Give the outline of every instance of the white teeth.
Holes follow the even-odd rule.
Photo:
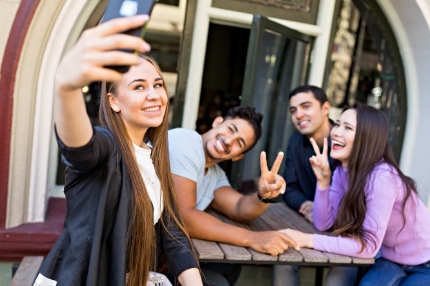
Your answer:
[[[301,121],[303,122],[299,122],[299,126],[301,126],[307,123],[309,121]]]
[[[341,146],[345,146],[345,144],[337,141],[333,140],[333,144],[336,145]]]
[[[216,143],[218,147],[221,151],[225,151],[225,150],[219,139],[218,140],[217,138]]]
[[[160,109],[160,108],[158,105],[157,107],[145,108],[144,111],[156,111]]]

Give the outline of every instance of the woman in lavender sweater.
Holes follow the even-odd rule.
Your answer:
[[[345,110],[335,124],[331,132],[331,156],[341,163],[335,170],[331,181],[331,173],[327,157],[327,139],[321,154],[315,142],[311,138],[316,154],[309,159],[317,178],[317,182],[313,214],[315,227],[322,232],[333,227],[333,236],[309,234],[289,229],[285,232],[296,241],[299,246],[356,257],[369,258],[377,258],[361,281],[359,285],[430,285],[430,215],[422,201],[418,198],[414,181],[402,173],[394,159],[388,143],[388,123],[383,113],[371,107],[359,103]]]

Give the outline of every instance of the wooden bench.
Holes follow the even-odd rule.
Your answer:
[[[24,257],[11,281],[10,286],[32,286],[39,272],[39,270],[44,259],[44,256],[28,256]]]

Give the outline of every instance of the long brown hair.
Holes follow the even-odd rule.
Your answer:
[[[119,146],[132,184],[134,199],[132,211],[133,211],[129,237],[128,241],[130,245],[128,267],[129,274],[127,285],[134,286],[146,286],[149,270],[155,270],[156,252],[156,237],[153,218],[153,208],[137,163],[134,150],[133,145],[120,114],[111,109],[108,98],[108,94],[117,95],[117,87],[115,83],[109,83],[103,82],[101,90],[101,99],[99,113],[100,124],[110,130],[114,136]],[[152,143],[152,153],[151,157],[154,164],[155,170],[160,181],[163,198],[164,209],[161,218],[161,223],[166,233],[169,233],[166,227],[166,220],[172,220],[183,231],[189,240],[187,233],[180,218],[176,201],[173,182],[170,171],[167,130],[168,132],[168,107],[167,105],[162,124],[157,127],[150,127],[144,136]],[[140,53],[139,56],[153,65],[164,82],[164,78],[158,65],[153,59]],[[164,86],[167,95],[167,89],[165,85]]]
[[[344,110],[352,109],[356,111],[357,117],[357,123],[355,137],[353,147],[348,164],[348,185],[347,190],[340,204],[339,209],[334,225],[334,234],[358,239],[362,245],[361,253],[367,244],[376,245],[376,240],[373,233],[363,229],[364,222],[367,208],[366,201],[365,186],[370,183],[370,176],[374,168],[382,161],[386,163],[396,170],[396,174],[401,180],[406,190],[406,195],[403,200],[402,205],[403,228],[406,222],[405,211],[405,206],[407,201],[411,196],[412,192],[416,192],[416,184],[411,178],[403,174],[399,168],[395,160],[388,142],[388,123],[384,113],[374,108],[357,102],[355,105]]]

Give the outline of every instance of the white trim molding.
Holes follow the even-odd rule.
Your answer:
[[[33,157],[37,155],[38,151],[34,150],[32,143],[39,130],[34,122],[38,117],[35,110],[37,98],[38,79],[43,56],[49,36],[49,32],[52,28],[62,6],[64,1],[47,0],[40,2],[34,15],[29,28],[21,51],[20,58],[15,80],[11,142],[8,195],[8,201],[6,223],[7,228],[13,227],[28,222],[29,212],[33,212],[34,196],[29,191],[31,177],[34,170],[31,168]],[[51,110],[46,111],[44,108],[42,113],[51,113]],[[40,207],[44,210],[45,205],[44,201]]]
[[[74,0],[67,0],[61,8],[61,10],[55,20],[51,33],[48,32],[49,38],[45,48],[40,68],[40,72],[37,84],[34,125],[33,142],[29,191],[28,209],[27,222],[43,222],[45,215],[46,203],[50,192],[52,188],[52,184],[47,184],[50,180],[49,171],[52,173],[56,166],[50,166],[50,156],[52,153],[52,149],[57,150],[56,145],[52,145],[53,127],[53,122],[54,82],[55,72],[68,42],[73,41],[71,37],[76,39],[76,35],[73,35],[73,31],[80,33],[86,21],[78,21],[82,14],[86,15],[91,14],[100,1]]]

